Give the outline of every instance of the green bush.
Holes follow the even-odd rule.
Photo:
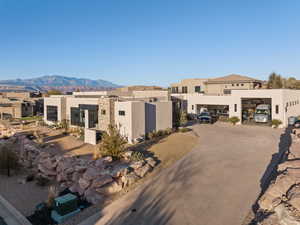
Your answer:
[[[5,143],[7,144],[1,144],[0,147],[0,170],[6,172],[7,176],[10,176],[11,172],[11,170],[17,170],[19,167],[20,166],[18,160],[19,160],[18,157],[17,153],[15,151],[15,145]]]
[[[278,128],[282,123],[283,122],[277,119],[273,119],[271,123],[273,127]]]
[[[180,128],[179,131],[180,132],[184,133],[187,132],[191,131],[191,129],[189,128]]]
[[[120,134],[119,130],[116,126],[110,125],[108,129],[108,133],[104,133],[102,137],[102,140],[99,146],[99,151],[102,156],[110,156],[114,158],[115,159],[120,159],[125,149],[125,146],[127,143],[126,139]]]
[[[239,121],[240,123],[240,119],[238,117],[234,116],[232,117],[231,117],[227,120],[234,125],[236,125]]]
[[[132,161],[140,161],[145,159],[145,157],[143,153],[135,151],[136,152],[133,152],[130,158]]]

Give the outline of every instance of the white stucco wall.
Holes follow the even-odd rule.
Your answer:
[[[284,126],[288,126],[288,118],[291,116],[296,116],[300,115],[300,90],[274,89],[263,89],[259,90],[233,90],[231,95],[227,96],[213,96],[197,94],[187,94],[186,97],[188,104],[188,113],[196,113],[196,104],[213,105],[229,105],[229,117],[236,116],[241,119],[241,103],[243,98],[270,98],[272,102],[272,119],[277,119],[282,121]],[[276,113],[276,105],[278,105],[279,109],[278,113]],[[236,103],[237,109],[235,112],[234,110]],[[192,105],[194,105],[194,109],[192,109]],[[285,109],[287,106],[287,111]],[[299,102],[299,104],[296,103]]]

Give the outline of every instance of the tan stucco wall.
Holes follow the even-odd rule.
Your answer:
[[[181,93],[182,91],[182,87],[187,87],[188,89],[188,93],[196,93],[195,90],[195,86],[199,86],[201,87],[201,91],[206,91],[206,87],[205,82],[209,79],[200,79],[194,78],[196,79],[185,79],[178,83],[174,83],[170,85],[171,89],[173,87],[178,87],[178,93]]]
[[[239,86],[238,87],[236,82],[233,82],[234,86],[232,86],[232,83],[216,84],[206,84],[206,94],[217,95],[224,95],[224,90],[249,90],[253,89],[253,83],[248,83],[238,82]],[[241,86],[242,83],[245,86]]]
[[[57,106],[58,117],[57,115],[58,122],[60,122],[65,119],[66,119],[66,98],[61,96],[55,96],[51,97],[45,97],[44,100],[44,120],[45,122],[50,124],[52,123],[51,121],[47,121],[47,106]]]
[[[155,116],[155,121],[152,122],[155,122],[156,131],[160,130],[164,130],[168,128],[172,128],[172,103],[171,101],[167,101],[165,102],[161,102],[149,103],[145,103],[148,104],[155,105],[155,111],[156,109]],[[151,118],[146,118],[144,119],[148,120]]]

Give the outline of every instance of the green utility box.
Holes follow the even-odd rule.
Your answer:
[[[74,195],[69,193],[69,194],[64,195],[60,197],[55,198],[54,209],[59,215],[63,216],[72,212],[76,211],[78,208],[78,200],[77,196]]]

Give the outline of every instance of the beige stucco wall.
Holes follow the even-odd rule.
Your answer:
[[[210,83],[206,84],[206,94],[217,95],[224,95],[224,90],[249,90],[253,89],[253,83],[248,83],[240,82],[233,82],[234,84],[234,86],[232,86],[232,83],[208,84]],[[242,83],[245,86],[241,86]],[[240,85],[238,86],[237,87],[237,83]]]
[[[57,116],[58,122],[60,122],[65,119],[66,119],[66,98],[62,96],[51,96],[49,97],[45,97],[44,100],[44,121],[49,124],[54,123],[51,121],[47,121],[47,106],[57,106],[57,110],[58,114]]]
[[[187,87],[188,91],[188,93],[196,93],[195,90],[195,86],[199,86],[201,87],[201,91],[206,91],[206,87],[205,82],[209,79],[201,79],[196,78],[194,79],[185,79],[178,83],[174,83],[170,85],[171,89],[173,87],[178,87],[178,93],[181,93],[182,91],[182,87]]]
[[[172,102],[170,101],[164,101],[166,102],[161,102],[147,103],[145,104],[150,104],[155,106],[155,121],[150,121],[150,123],[152,122],[156,123],[155,124],[156,131],[160,130],[164,130],[168,128],[172,128]],[[144,119],[148,120],[151,118],[146,118]]]
[[[156,98],[162,100],[169,100],[170,96],[169,92],[166,90],[147,90],[143,91],[133,91],[132,94],[134,98]]]
[[[119,129],[121,134],[122,135],[128,138],[128,142],[129,141],[132,139],[132,107],[131,102],[115,102],[115,122]],[[124,116],[120,116],[119,113],[119,111],[125,111],[125,115]]]

